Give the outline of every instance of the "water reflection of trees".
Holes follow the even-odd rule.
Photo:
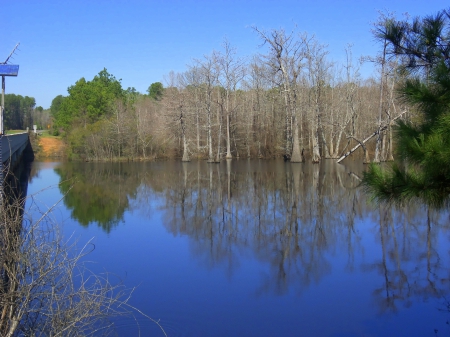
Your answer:
[[[267,292],[283,294],[293,288],[298,292],[319,281],[337,267],[332,264],[335,257],[347,255],[345,265],[346,271],[361,270],[378,274],[380,282],[372,294],[381,311],[396,310],[399,304],[410,305],[415,298],[442,297],[448,288],[449,271],[446,267],[447,256],[439,256],[438,242],[448,231],[448,215],[428,210],[419,205],[399,210],[387,206],[376,207],[370,206],[362,190],[358,188],[359,180],[355,173],[363,169],[326,162],[319,165],[305,164],[286,164],[280,161],[230,161],[219,164],[169,162],[118,164],[66,164],[58,172],[64,181],[61,188],[68,193],[64,202],[73,212],[73,216],[84,225],[97,221],[106,231],[123,219],[124,210],[130,208],[151,212],[157,207],[164,215],[163,222],[168,231],[176,235],[187,235],[191,240],[194,254],[206,267],[221,266],[230,276],[239,267],[242,256],[252,255],[269,268],[256,289],[259,294]],[[376,248],[366,247],[364,243],[369,232],[377,242]]]
[[[414,210],[410,209],[403,213],[394,211],[389,207],[380,207],[377,228],[380,252],[377,261],[366,267],[371,270],[375,269],[382,276],[384,282],[373,292],[381,310],[397,311],[399,306],[410,306],[413,299],[417,297],[426,300],[430,298],[444,298],[448,293],[450,276],[446,256],[440,256],[438,251],[439,239],[444,233],[448,233],[448,214],[446,214],[447,219],[442,219],[443,214],[448,212],[434,212],[417,204]]]
[[[75,241],[73,244],[60,236],[58,228],[49,215],[52,209],[42,210],[33,196],[26,197],[32,164],[29,156],[24,156],[13,172],[8,172],[5,178],[0,205],[0,336],[77,336],[110,335],[114,333],[114,325],[111,320],[116,317],[129,317],[136,321],[133,313],[134,309],[127,304],[131,294],[118,279],[116,283],[109,274],[95,275],[84,265],[83,260],[89,251],[88,244],[78,251]],[[149,319],[162,329],[159,323]]]
[[[293,286],[298,292],[332,272],[332,257],[343,251],[347,253],[346,270],[351,271],[361,266],[354,263],[365,250],[362,241],[363,226],[370,226],[373,234],[380,244],[376,257],[371,255],[362,270],[378,272],[383,282],[373,293],[381,311],[395,309],[399,302],[406,306],[415,298],[439,297],[445,294],[449,278],[448,271],[442,263],[436,248],[438,237],[449,228],[443,225],[442,214],[425,210],[418,206],[399,210],[387,207],[372,208],[361,190],[357,188],[359,182],[356,176],[345,167],[333,163],[288,165],[281,162],[253,162],[244,163],[229,162],[219,165],[196,163],[181,163],[177,167],[149,176],[143,176],[143,183],[150,188],[143,194],[158,190],[164,197],[165,227],[175,235],[188,235],[192,240],[194,253],[207,266],[222,265],[230,275],[239,264],[240,255],[252,253],[262,262],[270,265],[270,271],[262,279],[257,292],[285,293]]]
[[[231,168],[233,164],[229,162],[222,166],[210,165],[202,169],[186,164],[168,180],[170,187],[166,191],[166,227],[175,234],[186,234],[194,238],[197,253],[202,255],[209,264],[226,263],[230,264],[237,263],[236,251],[246,249],[252,250],[260,261],[269,262],[271,269],[259,291],[273,291],[283,293],[288,290],[289,285],[295,283],[305,286],[320,279],[324,275],[330,272],[331,268],[328,256],[341,242],[348,242],[350,249],[357,238],[352,227],[355,214],[361,211],[362,206],[355,189],[357,182],[347,178],[348,188],[341,188],[338,183],[338,176],[345,175],[345,170],[342,166],[330,165],[315,166],[309,165],[286,165],[281,162],[263,163],[240,165],[237,170]],[[348,208],[349,196],[353,204]]]
[[[139,175],[136,166],[122,163],[105,164],[107,163],[65,163],[54,170],[61,178],[60,188],[61,192],[65,194],[63,201],[66,207],[71,210],[72,217],[85,227],[92,223],[96,223],[108,232],[115,226],[123,220],[123,215],[125,211],[129,206],[129,198],[133,197],[139,184]]]

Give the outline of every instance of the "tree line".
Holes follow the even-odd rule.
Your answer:
[[[195,158],[203,158],[215,163],[225,158],[270,158],[283,156],[294,162],[301,162],[308,158],[316,163],[323,158],[338,158],[357,144],[361,144],[365,154],[374,153],[376,161],[392,159],[392,120],[406,109],[396,100],[394,91],[403,78],[395,71],[395,61],[374,57],[380,72],[378,78],[363,79],[359,71],[361,63],[353,58],[351,46],[346,47],[347,59],[344,65],[329,61],[327,47],[308,34],[295,31],[290,32],[280,29],[265,31],[252,27],[267,48],[264,53],[248,58],[239,58],[236,50],[228,41],[224,41],[221,49],[191,62],[183,73],[168,73],[164,84],[157,82],[150,85],[147,94],[138,93],[134,88],[122,89],[121,81],[104,69],[90,81],[82,78],[68,88],[68,96],[56,96],[50,108],[54,133],[63,133],[68,144],[70,157],[90,160],[147,159],[178,157],[185,161]],[[384,129],[368,148],[363,141],[368,135]]]
[[[406,82],[406,73],[398,71],[402,59],[389,57],[389,38],[377,33],[391,17],[383,16],[375,26],[374,33],[380,43],[379,55],[367,57],[365,61],[375,62],[378,73],[375,77],[363,78],[360,73],[362,61],[353,58],[351,45],[346,47],[346,61],[342,64],[330,61],[327,46],[321,43],[312,35],[294,30],[290,32],[280,29],[263,30],[255,26],[251,27],[265,48],[260,54],[241,59],[229,41],[225,40],[220,49],[191,62],[182,73],[168,73],[163,84],[159,82],[151,83],[145,95],[132,88],[124,89],[120,80],[103,68],[91,81],[82,78],[68,88],[68,95],[54,97],[49,111],[35,106],[34,98],[20,98],[20,104],[6,103],[6,128],[25,128],[37,122],[42,128],[51,125],[54,135],[62,134],[68,145],[68,156],[73,159],[98,160],[143,160],[178,157],[185,161],[195,158],[202,158],[214,163],[226,158],[265,158],[282,157],[293,162],[302,162],[307,159],[316,162],[328,158],[343,158],[360,146],[366,162],[393,161],[393,123],[398,117],[414,122],[420,119],[414,108],[408,108],[404,100],[397,99],[396,90]],[[16,95],[7,95],[12,103]]]
[[[50,122],[50,116],[49,111],[44,110],[41,106],[36,107],[36,103],[35,98],[31,97],[12,94],[6,94],[5,97],[4,122],[4,126],[6,130],[23,130],[27,128],[31,129],[35,123],[39,129],[47,128]]]

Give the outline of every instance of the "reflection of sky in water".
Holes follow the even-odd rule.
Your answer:
[[[108,271],[123,279],[128,287],[137,286],[131,303],[155,319],[159,319],[170,336],[432,336],[436,328],[443,336],[450,331],[445,323],[450,315],[437,311],[442,299],[436,299],[428,279],[438,283],[437,288],[448,292],[449,269],[448,242],[449,232],[432,224],[430,259],[423,255],[427,250],[425,211],[411,219],[394,214],[394,219],[380,232],[379,213],[364,207],[364,214],[355,216],[352,230],[346,229],[348,219],[334,208],[332,199],[326,202],[324,212],[335,212],[324,219],[340,219],[341,227],[323,223],[321,227],[333,230],[334,235],[328,235],[320,248],[307,242],[290,246],[283,261],[282,240],[289,240],[273,231],[261,243],[253,225],[244,225],[249,221],[256,222],[252,201],[257,196],[249,195],[247,202],[232,207],[239,210],[237,241],[213,235],[213,242],[197,232],[188,231],[192,217],[182,226],[180,219],[173,221],[173,214],[180,215],[179,205],[167,202],[165,191],[154,192],[148,187],[141,185],[132,199],[122,221],[107,234],[98,226],[81,227],[71,217],[70,211],[60,202],[53,215],[57,221],[64,221],[64,235],[73,235],[82,243],[92,238],[96,248],[88,259],[94,262],[89,267],[98,272]],[[29,194],[39,193],[35,198],[41,205],[52,205],[62,196],[57,188],[42,190],[48,186],[57,184],[59,177],[47,163],[32,180],[28,190]],[[161,335],[152,323],[140,319],[143,335]],[[405,297],[395,299],[395,311],[382,309],[386,294]],[[196,189],[186,197],[186,215],[192,216],[192,202],[200,193]],[[120,320],[121,335],[131,335],[136,323]],[[282,196],[271,194],[267,201],[269,210]],[[159,163],[154,167],[157,172],[164,172],[164,163]],[[447,226],[448,215],[442,214],[439,221]],[[283,210],[277,209],[274,216],[283,220]],[[212,219],[217,220],[222,213],[214,211]],[[400,283],[402,276],[400,271],[404,272],[407,282]],[[245,172],[246,168],[239,165],[236,172]],[[166,173],[178,169],[170,164]],[[383,238],[385,246],[384,256],[380,242]],[[401,224],[410,221],[413,225],[405,227]],[[201,194],[207,195],[204,185]],[[386,287],[386,276],[391,284]],[[402,284],[401,289],[396,289],[396,284]],[[264,171],[259,163],[257,170]],[[396,240],[391,239],[395,231]]]

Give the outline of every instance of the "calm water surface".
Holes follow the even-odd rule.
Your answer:
[[[286,164],[281,161],[251,161],[241,160],[217,164],[169,162],[108,164],[84,163],[34,163],[28,193],[34,195],[28,207],[44,209],[62,198],[52,215],[61,225],[64,235],[77,237],[82,244],[92,238],[96,248],[89,257],[93,271],[114,273],[129,287],[137,286],[130,303],[161,322],[169,336],[449,336],[450,332],[448,307],[450,298],[449,229],[449,213],[432,211],[419,204],[400,209],[372,205],[358,186],[363,167],[348,162],[345,166],[329,162],[319,164]],[[119,320],[117,332],[119,336],[138,336],[137,323],[131,320]],[[139,318],[141,336],[163,336],[154,323]]]

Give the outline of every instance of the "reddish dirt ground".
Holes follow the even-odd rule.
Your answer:
[[[57,138],[47,137],[41,137],[38,142],[41,151],[40,155],[43,157],[62,157],[64,154],[64,144],[62,140]]]

